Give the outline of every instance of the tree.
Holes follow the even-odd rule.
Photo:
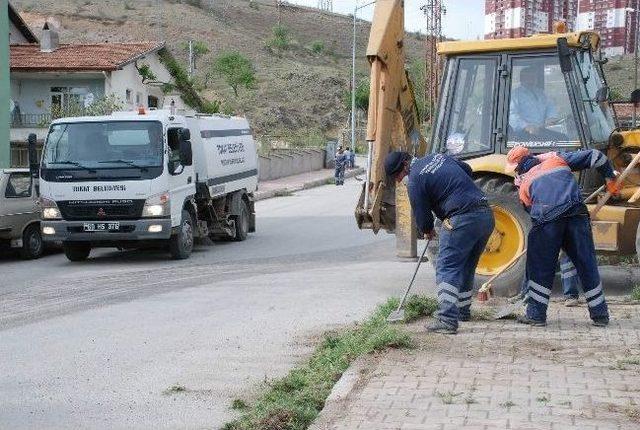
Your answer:
[[[366,113],[368,110],[369,105],[370,83],[369,79],[362,79],[356,84],[355,95],[355,105],[357,110],[360,110]],[[352,101],[352,95],[351,91],[347,91],[344,95],[343,101],[347,109],[351,111]]]
[[[224,79],[232,88],[236,97],[238,96],[238,87],[244,87],[247,89],[252,89],[256,81],[255,72],[252,63],[238,52],[232,51],[230,52],[224,52],[217,56],[213,65],[213,72]]]

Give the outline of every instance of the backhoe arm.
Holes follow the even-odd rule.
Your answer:
[[[427,150],[427,145],[418,128],[418,115],[412,86],[405,70],[404,35],[404,2],[400,0],[383,0],[376,3],[367,52],[367,57],[371,65],[371,78],[369,102],[367,134],[369,164],[366,181],[356,211],[356,219],[360,229],[372,229],[376,234],[381,228],[391,232],[396,231],[396,219],[404,224],[401,230],[410,231],[412,222],[409,204],[396,205],[396,186],[386,175],[384,169],[384,159],[391,150],[404,150],[416,156],[423,156]],[[406,188],[398,185],[398,192],[403,194],[406,201]]]

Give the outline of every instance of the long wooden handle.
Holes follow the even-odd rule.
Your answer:
[[[640,150],[634,157],[624,170],[616,179],[616,183],[621,184],[624,180],[631,172],[640,161]],[[594,209],[590,214],[592,218],[597,214],[608,201],[611,198],[612,194],[611,192],[607,191],[602,199],[598,203]]]
[[[508,269],[527,252],[527,248],[524,248],[522,251],[512,258],[512,260],[484,283],[483,283],[479,291],[485,291],[490,286],[493,281]]]

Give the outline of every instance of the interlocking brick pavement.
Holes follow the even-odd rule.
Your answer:
[[[462,322],[458,336],[424,334],[422,327],[425,321],[409,326],[420,346],[415,350],[403,351],[395,350],[357,364],[359,377],[354,387],[345,398],[330,402],[312,428],[316,430],[338,430],[365,429],[369,430],[478,429],[563,429],[597,430],[612,429],[640,429],[640,306],[619,303],[611,305],[612,321],[608,329],[590,326],[586,307],[566,308],[553,302],[549,310],[548,326],[544,328],[523,326],[512,320]]]

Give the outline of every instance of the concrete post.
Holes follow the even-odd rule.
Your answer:
[[[0,33],[0,168],[9,167],[10,163],[9,121],[10,123],[9,106],[10,92],[9,69],[9,37],[8,0],[0,0],[0,29],[4,29]]]
[[[401,258],[417,258],[417,229],[411,208],[407,187],[402,183],[396,184],[396,227],[395,231],[396,237],[396,244],[397,256]]]

